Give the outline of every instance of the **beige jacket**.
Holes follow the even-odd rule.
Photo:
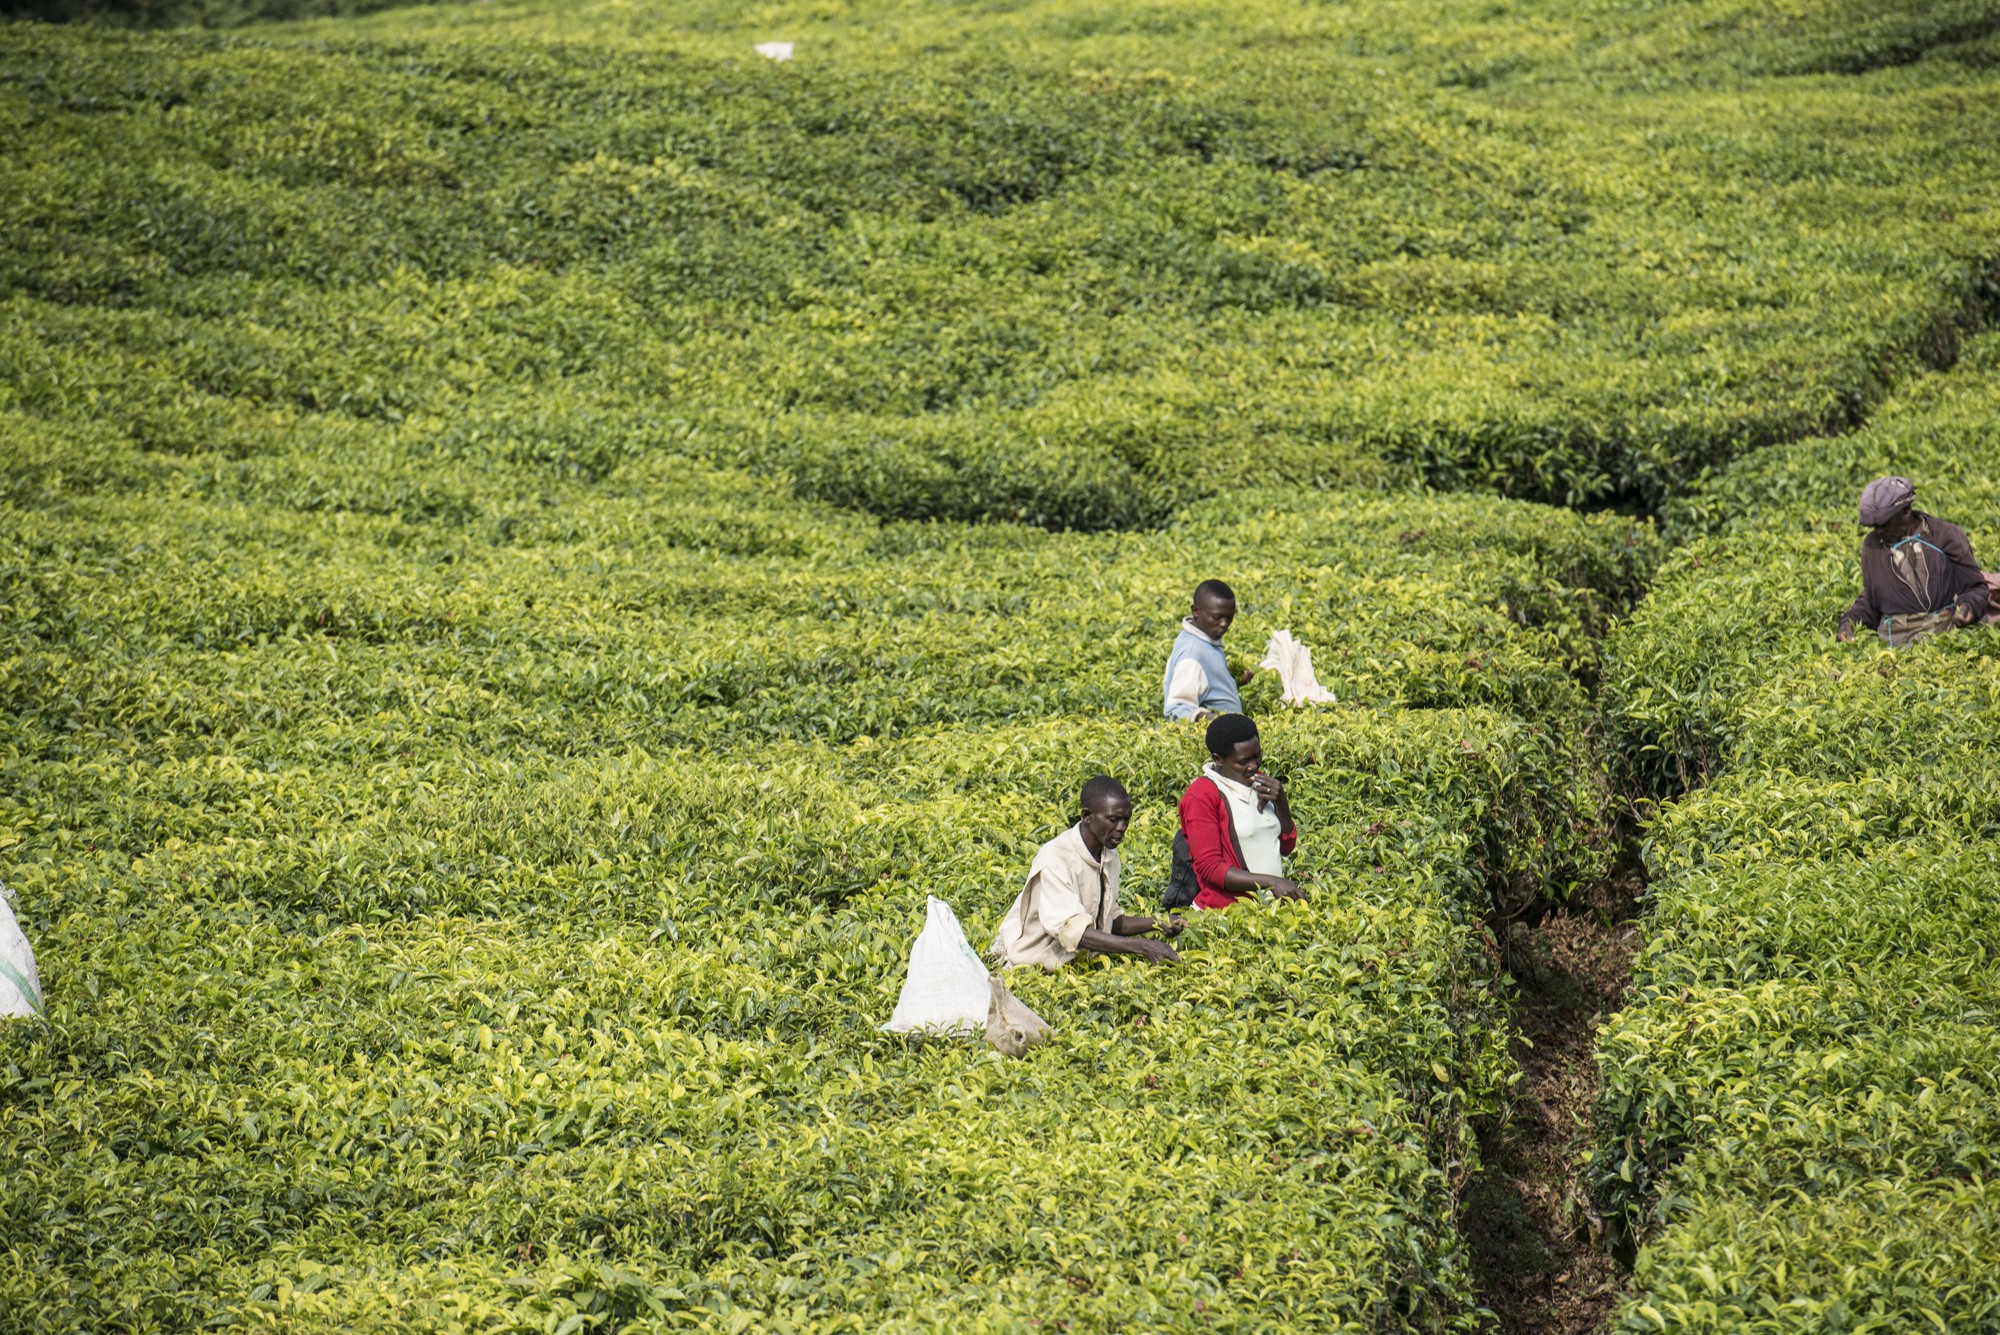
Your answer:
[[[1003,920],[991,950],[1009,965],[1038,965],[1053,971],[1075,958],[1084,931],[1093,927],[1108,932],[1118,915],[1119,856],[1116,849],[1108,850],[1101,860],[1090,855],[1079,826],[1073,826],[1042,846],[1032,863],[1025,886]]]

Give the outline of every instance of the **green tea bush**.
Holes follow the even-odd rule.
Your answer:
[[[88,851],[32,787],[15,823],[18,887],[56,916],[42,936],[52,991],[81,1005],[17,1051],[7,1121],[15,1145],[40,1145],[50,1175],[13,1181],[37,1225],[13,1234],[9,1300],[66,1321],[177,1325],[295,1288],[334,1249],[343,1271],[280,1297],[288,1320],[426,1325],[457,1303],[490,1307],[496,1330],[536,1324],[538,1295],[577,1264],[626,1270],[639,1301],[725,1328],[737,1311],[840,1329],[934,1322],[938,1303],[972,1301],[967,1321],[1049,1309],[1026,1288],[1075,1279],[1054,1307],[1090,1321],[1155,1310],[1163,1320],[1255,1324],[1277,1309],[1382,1328],[1438,1328],[1463,1306],[1465,1278],[1445,1221],[1471,1149],[1463,1116],[1495,1100],[1509,1073],[1491,975],[1447,909],[1466,861],[1463,841],[1360,829],[1363,813],[1403,825],[1387,800],[1327,812],[1318,906],[1200,924],[1180,973],[1091,969],[1017,985],[1074,1037],[1075,1073],[878,1036],[924,890],[947,892],[978,925],[995,921],[1054,802],[1002,796],[856,801],[875,786],[769,763],[736,776],[636,759],[524,784],[493,761],[454,784],[433,767],[367,768],[367,789],[224,763],[131,767],[128,803]],[[840,916],[813,911],[811,884],[785,889],[812,857],[855,885]],[[92,1073],[91,1113],[72,1123],[38,1071]],[[1155,799],[1135,853],[1158,876],[1170,820]],[[448,1294],[400,1305],[433,1261],[462,1256]],[[1051,1141],[1044,1113],[1084,1096],[1073,1150]],[[881,781],[896,790],[942,782],[920,751]],[[379,887],[415,896],[357,904],[299,891]],[[826,840],[892,831],[874,862]],[[406,1258],[372,1274],[351,1258],[380,1246]],[[723,839],[686,826],[704,808],[728,822]],[[993,752],[1033,751],[1046,732],[1028,728]],[[798,1285],[832,1266],[851,1280],[823,1291]],[[746,847],[728,866],[703,866],[716,849]],[[1274,722],[1273,747],[1307,744]]]
[[[26,1329],[624,1330],[1473,1329],[1480,1324],[1456,1200],[1513,1078],[1502,982],[1480,919],[1599,875],[1610,857],[1593,685],[1610,681],[1623,722],[1700,771],[1740,736],[1785,756],[1779,692],[1819,690],[1816,639],[1713,658],[1714,632],[1766,601],[1679,593],[1704,630],[1652,648],[1653,603],[1606,657],[1598,637],[1646,589],[1664,548],[1643,513],[1755,448],[1858,423],[1905,378],[1952,362],[1991,312],[1989,9],[1804,5],[1772,21],[1736,1],[1440,15],[1434,5],[743,6],[446,6],[223,36],[0,26],[0,868],[40,949],[53,1022],[0,1034],[0,1308]],[[1247,688],[1307,831],[1295,864],[1314,899],[1198,920],[1175,972],[1093,963],[1016,984],[1058,1032],[1028,1059],[879,1034],[928,893],[947,898],[982,944],[1090,772],[1122,774],[1138,798],[1127,884],[1141,906],[1164,880],[1174,798],[1202,761],[1196,731],[1157,719],[1160,669],[1193,582],[1213,575],[1240,589],[1239,663],[1282,627],[1309,644],[1336,706],[1293,715],[1267,674]],[[1760,986],[1810,986],[1858,1072],[1914,1071],[1835,1093],[1976,1224],[1982,1132],[1929,1149],[1928,1078],[1965,1110],[1988,1086],[1942,1065],[1983,1060],[1951,950],[1928,972],[1866,957],[1940,1037],[1906,1043],[1852,970],[1790,976],[1806,927],[1767,940]],[[1636,1199],[1677,1174],[1698,1191],[1711,1115],[1650,1058],[1616,1087]],[[1856,1179],[1864,1155],[1800,1113],[1766,1186],[1809,1164]],[[1909,682],[1839,686],[1874,718],[1912,707],[1956,642],[1909,655]],[[1807,1098],[1809,1070],[1718,1048],[1701,1059]],[[1976,873],[1974,803],[1961,802],[1940,866]],[[1718,1034],[1785,1020],[1713,997]],[[1941,897],[1922,939],[1947,943],[1966,902]],[[1709,843],[1775,844],[1710,813]],[[1657,960],[1689,992],[1737,985]],[[1673,693],[1642,709],[1650,661]],[[1748,1143],[1751,1095],[1722,1111]],[[1881,1213],[1919,1218],[1914,1186]]]
[[[1574,6],[1575,49],[1551,51],[1550,19],[1439,22],[1426,6],[1301,13],[1282,5],[1218,13],[1176,5],[1158,26],[1088,23],[1041,4],[967,12],[891,6],[865,22],[799,13],[807,53],[782,66],[749,54],[784,15],[699,6],[586,19],[548,6],[443,7],[241,38],[139,36],[10,25],[0,55],[0,114],[23,150],[6,165],[0,287],[21,303],[8,322],[55,325],[85,375],[164,406],[192,391],[405,429],[419,417],[446,431],[504,384],[525,401],[583,398],[593,410],[585,469],[653,450],[664,429],[705,461],[775,473],[801,493],[894,518],[1004,519],[1086,530],[1156,523],[1183,501],[1245,483],[1368,486],[1416,480],[1545,500],[1655,508],[1685,482],[1749,449],[1857,422],[1911,369],[1948,363],[1988,310],[2000,233],[1982,189],[1995,164],[1975,125],[1994,94],[1969,49],[1855,79],[1790,77],[1801,58],[1733,3],[1668,16]],[[1897,44],[1933,27],[1978,45],[1984,0],[1945,22],[1813,6],[1780,28],[1806,44]],[[77,396],[44,379],[21,401],[39,412],[75,411]],[[1470,69],[1510,69],[1535,98],[1496,97]],[[1691,86],[1659,87],[1661,58],[1681,60]]]
[[[1707,479],[1669,506],[1669,527],[1676,537],[1703,531],[1737,533],[1776,528],[1781,520],[1827,529],[1845,536],[1859,536],[1854,520],[1860,489],[1883,472],[1897,472],[1918,480],[1921,506],[1941,515],[1985,519],[2000,503],[1992,481],[1983,470],[1966,466],[1990,440],[1992,418],[2000,404],[2000,340],[1986,334],[1969,340],[1955,373],[1919,379],[1854,434],[1753,452]]]
[[[332,1327],[537,1329],[575,1317],[603,1328],[1019,1329],[1026,1319],[1252,1329],[1273,1320],[1395,1331],[1470,1328],[1474,1302],[1454,1202],[1477,1157],[1469,1122],[1499,1110],[1512,1077],[1503,994],[1478,921],[1495,901],[1588,877],[1607,857],[1582,686],[1595,628],[1631,598],[1659,554],[1652,525],[1469,497],[1260,491],[1183,508],[1160,530],[1120,535],[874,520],[687,456],[645,453],[581,472],[518,448],[495,412],[430,450],[336,428],[297,408],[231,394],[213,416],[49,436],[10,411],[6,600],[4,868],[39,945],[55,1026],[10,1034],[0,1124],[13,1174],[0,1294],[44,1329],[175,1329],[210,1321]],[[1315,902],[1198,923],[1180,972],[1090,967],[1017,985],[1061,1036],[1024,1064],[880,1035],[927,892],[946,896],[984,945],[1040,840],[1059,830],[1080,779],[1103,768],[1129,781],[1141,811],[1127,849],[1135,908],[1164,883],[1174,800],[1203,760],[1197,730],[1157,719],[1160,668],[1193,579],[1219,571],[1243,590],[1239,659],[1284,625],[1314,643],[1339,705],[1294,715],[1265,678],[1249,690],[1309,832],[1296,864]]]
[[[1621,761],[1636,792],[1689,783],[1714,770],[1731,751],[1749,718],[1744,701],[1769,694],[1763,746],[1791,738],[1789,755],[1863,741],[1895,707],[1866,710],[1879,720],[1873,729],[1854,729],[1840,715],[1787,707],[1784,694],[1759,689],[1793,664],[1814,687],[1842,695],[1881,687],[1894,693],[1898,659],[1885,657],[1865,668],[1847,651],[1825,656],[1835,622],[1859,590],[1857,501],[1861,488],[1875,477],[1896,472],[1917,479],[1922,506],[1965,527],[1984,564],[2000,563],[2000,497],[1972,462],[1987,445],[1999,382],[2000,340],[1988,335],[1971,341],[1958,371],[1917,381],[1861,431],[1755,452],[1692,491],[1673,508],[1669,530],[1689,539],[1669,557],[1653,592],[1608,650]],[[1986,640],[1978,636],[1943,640],[1927,652],[1984,657]],[[1935,688],[1936,678],[1922,673],[1907,691],[1913,705]],[[1789,762],[1774,752],[1757,763],[1780,766]]]
[[[0,7],[0,13],[56,22],[82,21],[144,27],[229,27],[264,21],[362,14],[403,4],[436,2],[432,0],[10,0]]]
[[[1628,772],[1711,781],[1661,810],[1647,828],[1646,856],[1654,878],[1633,1002],[1600,1036],[1602,1135],[1593,1166],[1600,1200],[1626,1217],[1643,1243],[1620,1330],[1959,1329],[1991,1322],[2000,1294],[1976,1247],[1959,1245],[1989,1217],[2000,1059],[1992,1035],[1994,957],[1985,923],[2000,881],[1989,838],[2000,820],[2000,774],[1984,746],[1999,711],[2000,649],[1987,629],[1960,631],[1891,653],[1871,640],[1839,646],[1830,632],[1858,582],[1852,499],[1866,479],[1893,470],[1917,476],[1931,506],[1965,524],[1978,550],[1994,540],[1990,499],[1965,466],[1996,381],[1990,335],[1974,342],[1956,370],[1915,386],[1861,432],[1750,455],[1692,496],[1683,514],[1715,533],[1676,552],[1632,622],[1614,633],[1606,668],[1624,736],[1645,749]]]
[[[1789,850],[1728,853],[1665,882],[1654,907],[1636,1004],[1613,1023],[1600,1044],[1607,1137],[1596,1153],[1600,1196],[1644,1215],[1636,1295],[1624,1312],[1623,1329],[1775,1330],[1839,1316],[1855,1329],[1908,1329],[1941,1312],[1984,1313],[2000,1304],[1987,1267],[1950,1232],[1918,1221],[1979,1201],[1994,1170],[1992,1111],[2000,1067],[1991,1029],[1993,958],[1982,929],[1997,872],[1988,849],[1914,837],[1823,860]]]
[[[17,1132],[63,1148],[52,1177],[14,1186],[44,1203],[35,1254],[59,1273],[94,1257],[70,1310],[110,1315],[140,1300],[185,1318],[221,1296],[247,1307],[336,1247],[344,1270],[332,1292],[297,1308],[301,1320],[396,1320],[396,1301],[354,1256],[387,1246],[417,1265],[465,1257],[457,1298],[508,1308],[507,1330],[531,1325],[518,1276],[539,1287],[579,1256],[642,1276],[642,1291],[688,1321],[725,1327],[735,1310],[851,1330],[874,1321],[927,1327],[963,1303],[971,1320],[1050,1310],[1095,1323],[1153,1310],[1173,1324],[1255,1324],[1274,1310],[1386,1329],[1446,1325],[1465,1283],[1442,1236],[1451,1179],[1433,1149],[1460,1155],[1456,1088],[1438,1075],[1459,1059],[1452,990],[1483,986],[1460,958],[1462,935],[1431,909],[1323,907],[1303,938],[1295,914],[1217,922],[1207,967],[1144,976],[1101,969],[1022,984],[1033,1005],[1074,1016],[1060,1063],[1006,1064],[954,1045],[912,1044],[872,1032],[892,993],[913,900],[867,928],[811,920],[729,940],[724,919],[659,944],[425,919],[384,931],[299,935],[199,910],[206,895],[130,907],[209,941],[200,970],[165,978],[115,944],[92,960],[100,1020],[91,1038],[46,1040],[69,1063],[104,1067],[108,1093],[81,1127],[15,1117]],[[127,1268],[157,1248],[214,1261],[208,1281]],[[216,1029],[158,1033],[158,1006],[196,1003]],[[116,1223],[144,1196],[168,1202],[137,1229]],[[1497,1079],[1504,1059],[1489,1045],[1479,1079]],[[274,1004],[296,1018],[267,1035]]]

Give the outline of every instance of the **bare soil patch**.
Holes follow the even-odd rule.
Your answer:
[[[1642,881],[1636,867],[1625,866],[1574,904],[1548,911],[1538,922],[1519,920],[1498,927],[1506,964],[1517,983],[1516,1019],[1524,1039],[1515,1052],[1525,1074],[1507,1118],[1481,1135],[1482,1169],[1464,1191],[1462,1215],[1484,1301],[1502,1335],[1585,1335],[1605,1327],[1627,1278],[1589,1201],[1582,1156],[1592,1141],[1590,1118],[1599,1084],[1593,1046],[1598,1025],[1621,1004],[1629,986]]]

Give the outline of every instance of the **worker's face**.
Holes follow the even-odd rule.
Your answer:
[[[1252,738],[1237,744],[1229,758],[1215,758],[1216,767],[1227,777],[1239,783],[1248,785],[1253,777],[1262,771],[1261,739]]]
[[[1190,618],[1198,630],[1213,639],[1220,639],[1229,629],[1236,614],[1235,600],[1203,595],[1193,601]]]
[[[1118,797],[1100,803],[1096,808],[1083,808],[1081,822],[1088,841],[1102,852],[1117,848],[1124,838],[1132,816],[1131,804],[1128,798]]]
[[[1898,540],[1916,530],[1918,523],[1914,513],[1907,511],[1879,526],[1876,531],[1886,542]]]

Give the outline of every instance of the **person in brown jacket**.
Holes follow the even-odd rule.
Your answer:
[[[1959,527],[1914,508],[1914,485],[1908,478],[1889,476],[1872,481],[1861,493],[1858,521],[1874,530],[1861,542],[1862,591],[1840,619],[1836,634],[1839,641],[1852,641],[1856,624],[1876,630],[1885,643],[1898,648],[1923,635],[1980,621],[1988,611],[1989,589],[1964,532]]]

